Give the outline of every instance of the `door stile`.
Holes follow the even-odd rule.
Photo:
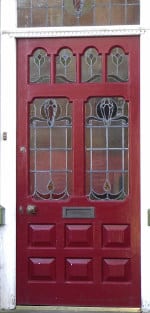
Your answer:
[[[76,77],[77,81],[77,83],[78,85],[81,81],[81,54],[79,53],[76,54],[77,62],[77,66],[76,64],[77,68],[76,70],[77,74],[77,79]]]
[[[75,99],[73,102],[73,186],[74,194],[76,197],[80,196],[84,196],[85,192],[85,169],[84,144],[84,106],[83,99],[77,100],[79,99]]]
[[[51,84],[53,85],[55,82],[55,55],[53,54],[51,54],[51,59],[50,72],[51,76],[50,74],[51,78]]]
[[[140,108],[140,84],[138,79],[137,78],[140,74],[140,52],[139,54],[140,49],[139,46],[140,42],[138,41],[134,41],[134,48],[136,49],[132,49],[130,55],[130,71],[129,92],[127,98],[130,104],[130,109],[129,122],[132,127],[130,127],[129,141],[129,145],[131,152],[130,151],[130,173],[135,173],[130,175],[130,189],[129,198],[132,194],[132,199],[133,203],[137,203],[134,209],[134,213],[137,209],[137,214],[138,214],[140,206],[140,171],[137,171],[137,168],[140,168],[140,144],[139,146],[140,138],[140,114],[139,116]],[[138,194],[139,195],[138,200],[136,196],[136,195]],[[135,67],[135,59],[136,61],[136,70]],[[135,133],[136,135],[137,140],[135,140]],[[133,155],[135,157],[131,157]]]
[[[140,113],[139,115],[140,109],[140,84],[139,79],[136,78],[140,76],[140,40],[133,43],[135,44],[134,49],[132,49],[131,54],[130,66],[132,75],[131,74],[131,79],[130,83],[133,87],[130,87],[130,99],[131,111],[132,121],[130,118],[130,122],[132,126],[130,129],[129,139],[130,149],[132,149],[130,155],[130,198],[132,198],[131,203],[132,212],[132,216],[139,215],[140,209],[140,170],[136,170],[141,168],[140,167]],[[135,272],[133,270],[133,277],[136,272],[140,271],[140,252],[141,240],[140,235],[141,229],[140,222],[140,218],[137,219],[133,218],[132,223],[131,235],[133,239],[132,245],[132,255],[136,255],[137,258],[139,258],[139,262],[134,264]],[[137,295],[139,294],[139,300],[140,298],[140,280],[139,278],[136,285]],[[135,68],[135,60],[137,60],[136,63],[136,71]],[[134,139],[136,135],[136,140]]]

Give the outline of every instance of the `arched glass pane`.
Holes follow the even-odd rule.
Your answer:
[[[81,81],[84,82],[100,82],[101,80],[102,74],[102,70],[101,57],[98,53],[96,49],[92,48],[88,48],[82,57],[82,76]]]
[[[18,27],[27,27],[68,26],[85,26],[89,25],[93,26],[98,25],[123,25],[140,24],[140,0],[17,0],[18,23]]]
[[[85,120],[86,124],[85,135],[86,163],[86,195],[92,200],[123,200],[128,194],[128,104],[123,97],[103,98],[94,97],[89,99],[85,106]]]
[[[29,69],[30,75],[30,82],[33,83],[45,83],[50,82],[50,57],[49,57],[44,49],[37,49],[37,51],[36,49],[31,57],[30,55],[29,61],[30,65]]]
[[[65,98],[54,98],[40,99],[36,98],[30,105],[30,172],[29,170],[30,178],[30,193],[35,199],[52,200],[67,199],[72,191],[72,138],[71,134],[72,130],[71,103]]]
[[[110,53],[107,57],[107,77],[108,81],[113,82],[124,82],[128,81],[128,56],[120,47],[116,47],[112,49]]]
[[[59,83],[72,83],[76,81],[76,57],[75,57],[70,49],[60,49],[62,50],[58,53],[60,54],[56,56],[56,82]]]

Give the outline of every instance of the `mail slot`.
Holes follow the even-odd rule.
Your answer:
[[[95,218],[95,208],[93,207],[63,207],[63,213],[62,211],[63,218],[77,218],[79,219],[86,218],[84,219],[89,218],[87,219],[91,218]]]

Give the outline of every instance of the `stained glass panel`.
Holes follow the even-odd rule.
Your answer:
[[[72,145],[71,132],[72,128],[71,107],[71,103],[65,98],[50,98],[46,99],[35,99],[30,105],[30,177],[30,194],[39,201],[40,199],[47,200],[52,200],[67,199],[71,193],[72,187]]]
[[[140,24],[140,0],[124,0],[120,1],[116,0],[17,0],[18,22],[18,27],[31,27],[64,26],[68,26],[107,25]]]
[[[30,70],[30,82],[33,83],[43,83],[50,82],[50,57],[49,57],[44,49],[36,49],[33,54],[29,59],[30,61],[29,72]]]
[[[95,48],[88,48],[82,57],[82,77],[81,81],[84,82],[100,82],[101,80],[102,75],[102,71],[101,56],[100,56]]]
[[[92,200],[123,200],[128,194],[128,104],[123,97],[117,97],[109,98],[111,97],[101,98],[94,97],[89,99],[85,106],[86,132],[85,140],[86,158],[86,192],[88,197]]]
[[[120,47],[117,47],[113,48],[107,58],[107,77],[108,81],[113,82],[127,82],[128,80],[128,56]]]
[[[75,57],[70,49],[61,49],[58,56],[56,56],[56,82],[59,83],[72,83],[76,81],[76,57]]]

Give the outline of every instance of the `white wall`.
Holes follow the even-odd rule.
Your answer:
[[[15,179],[16,171],[16,121],[16,88],[15,84],[16,78],[16,69],[15,62],[16,58],[15,53],[15,40],[7,35],[2,35],[1,50],[1,91],[0,100],[1,106],[0,129],[1,160],[0,167],[0,204],[6,208],[6,226],[0,226],[0,308],[13,308],[15,304],[15,292],[16,294],[15,281],[16,271],[15,267],[16,261],[15,262],[16,246],[15,222],[16,210],[16,177]],[[12,31],[15,26],[15,16],[14,11],[15,5],[15,0],[1,0],[1,28],[4,30],[9,27]],[[7,141],[3,141],[3,132],[7,132],[8,137]]]
[[[150,25],[149,10],[147,0],[141,0],[141,24],[148,30],[144,33],[141,38],[141,266],[142,288],[142,306],[144,311],[150,311],[150,250],[150,226],[148,226],[147,213],[148,208],[150,208],[150,155],[150,103],[149,101],[150,79]]]
[[[2,6],[1,25],[3,31],[1,47],[1,87],[0,102],[1,106],[0,129],[0,191],[0,202],[6,209],[6,226],[0,226],[0,308],[11,309],[15,307],[16,295],[16,269],[15,265],[16,259],[16,210],[16,48],[15,43],[16,9],[16,0],[0,0]],[[141,26],[146,30],[141,36],[141,228],[142,232],[141,241],[141,264],[142,286],[142,307],[144,311],[150,310],[150,255],[149,251],[150,235],[150,227],[147,226],[147,211],[150,206],[150,178],[149,180],[150,172],[150,105],[149,100],[150,78],[150,27],[149,10],[147,6],[148,0],[141,0]],[[7,132],[8,136],[7,142],[2,140],[3,132]],[[100,34],[112,35],[110,32],[105,31]]]
[[[149,99],[150,99],[149,95],[150,83],[149,77],[150,67],[150,59],[149,54],[150,50],[148,46],[150,42],[150,31],[148,31],[142,36],[141,43],[141,236],[141,264],[142,286],[142,301],[143,309],[146,309],[150,311],[150,251],[149,253],[150,245],[150,226],[148,226],[147,213],[148,208],[150,208],[150,183],[149,179],[150,175],[150,104]]]

